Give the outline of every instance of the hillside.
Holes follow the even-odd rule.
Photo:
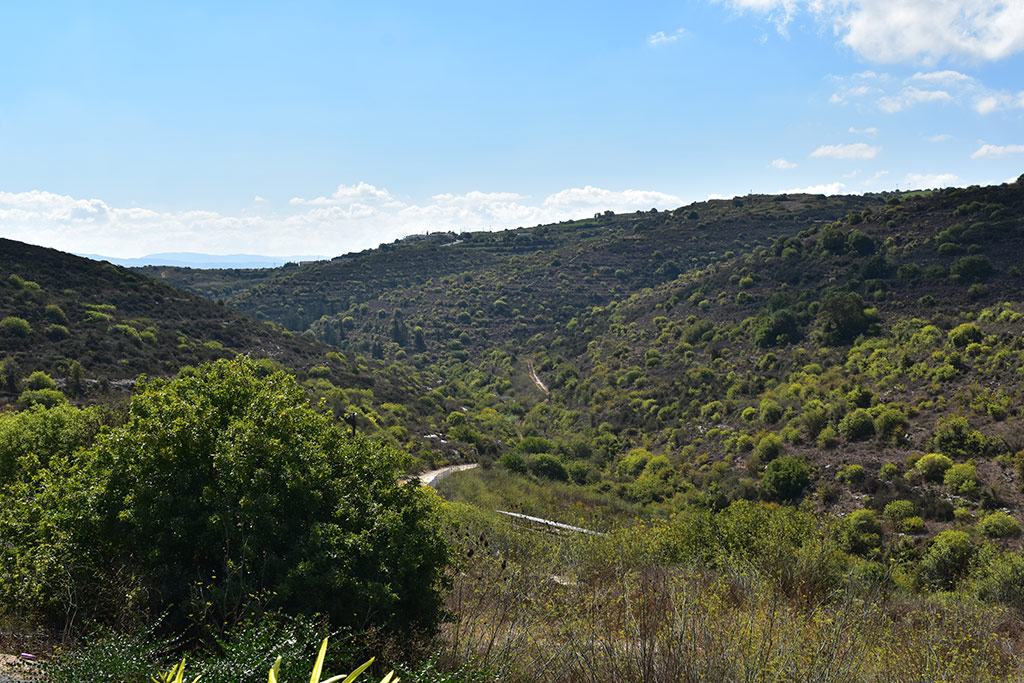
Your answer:
[[[201,270],[153,267],[139,269],[142,273],[181,288],[218,300],[258,318],[272,320],[294,331],[312,330],[328,343],[391,341],[391,321],[397,310],[408,326],[423,325],[427,338],[447,342],[452,332],[478,337],[483,326],[497,338],[528,335],[551,329],[550,322],[567,320],[584,306],[604,303],[673,279],[683,272],[802,227],[837,219],[850,211],[884,205],[885,196],[830,197],[803,195],[790,197],[754,196],[736,200],[703,202],[673,211],[597,216],[593,219],[496,232],[442,233],[411,237],[379,248],[311,264],[259,270]]]
[[[866,197],[758,196],[697,204],[670,212],[597,217],[588,221],[492,234],[434,235],[327,262],[272,271],[196,273],[164,269],[158,275],[299,328],[309,319],[312,332],[332,344],[409,370],[429,390],[418,398],[415,408],[448,420],[440,436],[505,464],[496,470],[528,473],[525,482],[569,482],[559,502],[528,487],[489,502],[571,519],[604,518],[617,507],[659,516],[692,504],[717,508],[739,498],[807,499],[821,510],[842,515],[865,505],[881,514],[893,499],[911,502],[915,534],[941,529],[1003,506],[1024,513],[1020,470],[1024,460],[1024,431],[1021,427],[1024,285],[1018,261],[1024,250],[1024,188],[1017,184]],[[771,463],[788,454],[804,465],[798,490],[770,493],[764,479]],[[471,499],[484,495],[471,483],[488,473],[462,476],[466,490],[449,493]],[[935,475],[924,455],[945,454]],[[286,321],[289,310],[307,311]]]
[[[5,319],[0,345],[8,375],[41,370],[63,380],[73,360],[81,364],[92,387],[134,379],[137,375],[162,376],[174,374],[183,366],[244,353],[302,371],[323,362],[328,349],[302,336],[288,334],[220,305],[157,282],[120,267],[10,240],[0,240],[0,318]]]

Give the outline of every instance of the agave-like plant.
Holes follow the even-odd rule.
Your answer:
[[[321,676],[329,638],[325,638],[322,643],[310,677],[310,683],[353,683],[373,662],[375,658],[372,658],[347,675],[343,674],[321,681]],[[151,676],[152,683],[183,683],[185,663],[185,657],[181,662],[167,672],[158,676]],[[268,673],[268,683],[278,683],[278,674],[282,659],[279,655]],[[399,678],[394,677],[394,671],[390,671],[379,683],[399,683]],[[198,675],[191,683],[197,683],[202,676]]]
[[[183,683],[185,663],[185,658],[183,657],[182,661],[166,673],[156,676],[151,676],[151,680],[155,683]],[[202,676],[201,674],[194,678],[191,683],[197,683]]]
[[[322,643],[310,677],[310,683],[335,683],[339,680],[343,683],[353,683],[373,662],[375,658],[372,658],[347,675],[343,674],[332,677],[323,681],[320,680],[329,638],[325,638]],[[268,683],[278,683],[277,677],[282,657],[278,656],[269,672]],[[398,683],[399,679],[394,677],[394,671],[390,671],[379,683]],[[173,683],[180,683],[179,680]]]

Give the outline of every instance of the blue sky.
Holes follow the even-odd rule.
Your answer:
[[[1020,0],[686,0],[679,2],[435,3],[68,3],[8,6],[0,32],[0,235],[66,250],[126,257],[161,251],[335,255],[426,230],[500,229],[580,217],[608,209],[668,208],[713,197],[804,189],[832,193],[1006,182],[1024,172],[1024,2]]]

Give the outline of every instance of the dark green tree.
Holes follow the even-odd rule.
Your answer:
[[[875,319],[866,312],[863,299],[854,292],[834,292],[827,295],[822,299],[818,315],[818,328],[824,342],[831,345],[837,345],[850,343],[858,336],[868,331]]]
[[[257,599],[292,613],[326,613],[335,625],[361,628],[371,624],[402,631],[434,627],[440,618],[443,572],[448,557],[431,498],[419,486],[400,484],[396,477],[399,455],[384,445],[344,434],[324,415],[313,410],[294,378],[279,372],[267,375],[255,361],[241,358],[206,365],[176,380],[143,382],[131,405],[126,423],[98,440],[93,458],[110,466],[111,478],[102,499],[104,533],[116,558],[130,558],[131,570],[141,577],[154,610],[173,605],[172,621],[179,625],[190,615],[212,617],[223,624],[239,617]]]
[[[810,471],[807,465],[801,460],[793,456],[782,456],[769,463],[762,478],[761,484],[763,492],[768,499],[782,502],[794,500],[800,496],[810,481]]]

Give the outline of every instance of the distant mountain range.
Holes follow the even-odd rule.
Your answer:
[[[287,263],[300,263],[326,259],[322,256],[291,256],[287,257],[241,254],[216,255],[186,252],[178,253],[158,253],[136,258],[117,258],[94,254],[76,254],[80,256],[95,260],[108,262],[125,267],[158,266],[169,266],[202,269],[225,269],[268,268],[281,266]]]

